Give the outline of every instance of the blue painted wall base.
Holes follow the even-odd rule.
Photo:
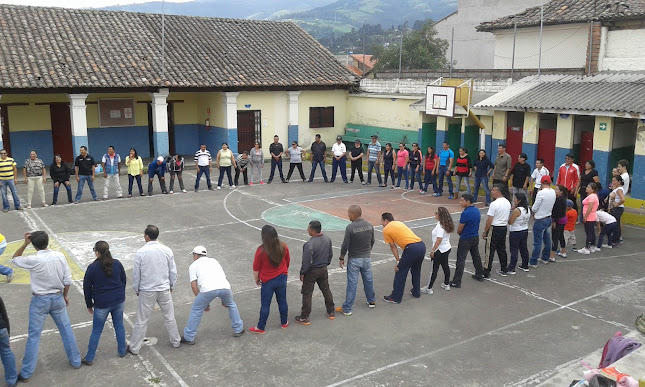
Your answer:
[[[635,155],[634,158],[634,167],[631,176],[630,186],[631,188],[631,197],[635,199],[645,200],[645,156]]]
[[[426,154],[424,153],[428,150],[423,148],[423,130],[421,127],[418,131],[418,136],[417,143],[418,143],[420,148],[421,148],[422,153]]]
[[[447,135],[447,131],[437,130],[436,133],[436,150],[441,149],[442,146],[444,141],[446,141]]]
[[[595,162],[597,171],[599,176],[600,182],[603,186],[603,187],[607,187],[611,177],[611,173],[612,167],[610,166],[611,156],[609,152],[594,150],[593,153],[593,158]],[[583,166],[580,166],[581,170],[583,169]]]
[[[88,137],[86,136],[72,136],[73,150],[73,154],[75,158],[80,155],[80,146],[84,146],[88,147]],[[52,142],[52,140],[50,140],[50,145]],[[51,131],[50,133],[49,131],[50,135],[51,137]],[[95,158],[99,156],[94,156]],[[88,152],[89,154],[89,150],[88,148]]]
[[[537,159],[537,144],[523,143],[522,150],[523,153],[526,153],[527,157],[527,162],[533,168],[535,164],[535,160]],[[513,160],[513,165],[516,161],[517,160]]]
[[[151,157],[163,156],[164,157],[169,155],[169,145],[168,132],[161,132],[153,131],[153,139],[154,149],[156,154]]]
[[[227,140],[229,148],[234,152],[232,153],[238,153],[238,137],[237,128],[230,128],[226,130],[227,132],[228,140]],[[296,132],[297,134],[297,129]]]
[[[201,144],[199,140],[200,124],[182,124],[180,125],[175,125],[175,151],[188,159],[192,159],[191,156],[198,150]]]
[[[489,159],[491,159],[492,145],[492,135],[486,135],[485,138],[485,142],[483,150],[484,149],[485,149],[487,154],[489,157]]]
[[[553,175],[554,179],[554,181],[557,181],[557,177],[560,166],[564,163],[566,154],[571,153],[572,153],[572,149],[556,147],[555,152],[555,154],[554,171],[551,171]],[[581,166],[579,167],[582,169],[585,167]]]
[[[285,146],[291,146],[292,141],[297,141],[295,142],[299,143],[298,138],[298,125],[289,125],[288,128],[288,144],[285,144]]]
[[[12,151],[10,157],[14,158],[19,169],[23,165],[25,160],[29,158],[29,154],[32,149],[37,151],[38,157],[48,166],[53,160],[53,154],[54,156],[51,131],[32,131],[10,132],[10,138]],[[74,154],[78,154],[78,150],[76,150]],[[79,144],[83,146],[87,144]]]
[[[88,152],[97,159],[107,152],[107,146],[114,146],[117,153],[123,158],[127,157],[130,148],[135,148],[140,156],[144,158],[151,157],[149,143],[149,131],[148,126],[136,126],[132,127],[116,127],[94,128],[88,128]]]

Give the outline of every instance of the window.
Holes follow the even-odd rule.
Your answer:
[[[321,128],[334,127],[334,106],[328,107],[310,107],[309,114],[309,128]]]

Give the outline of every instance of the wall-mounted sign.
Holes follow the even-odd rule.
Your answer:
[[[511,127],[511,130],[516,132],[520,132],[522,129],[522,127]]]
[[[99,120],[99,127],[116,127],[135,126],[135,119],[134,100],[126,98],[104,98],[98,100]]]
[[[567,119],[571,116],[568,114],[560,114],[560,118],[565,119]]]
[[[252,105],[251,104],[247,104],[243,106],[245,106],[245,108],[249,109],[247,108],[251,108]]]
[[[599,126],[599,130],[602,131],[606,131],[607,129],[607,124],[605,123],[600,123]]]

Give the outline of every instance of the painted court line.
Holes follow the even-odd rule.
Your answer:
[[[387,370],[393,368],[435,355],[435,354],[461,346],[491,335],[507,330],[511,328],[557,312],[578,304],[625,287],[644,281],[645,277],[624,284],[618,285],[606,290],[572,302],[557,308],[547,311],[538,314],[516,322],[489,331],[462,341],[448,345],[430,352],[425,353],[384,366],[329,385],[327,387],[333,387],[343,385]]]

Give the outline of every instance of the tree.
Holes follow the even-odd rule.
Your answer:
[[[446,57],[446,53],[449,46],[448,41],[437,37],[438,32],[434,29],[432,20],[427,20],[420,30],[412,30],[403,36],[403,45],[401,59],[401,67],[404,69],[446,69],[449,65],[449,61]],[[390,70],[399,68],[400,45],[400,41],[396,41],[386,46],[375,47],[374,52],[374,57],[377,61],[376,70]]]

